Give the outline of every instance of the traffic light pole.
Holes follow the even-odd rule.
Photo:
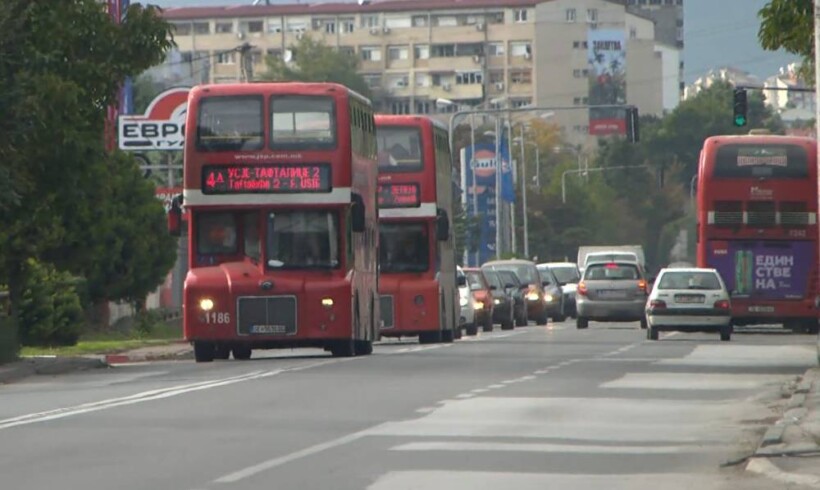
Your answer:
[[[814,45],[815,67],[815,123],[818,139],[820,142],[820,83],[817,82],[820,80],[819,72],[820,74],[820,0],[814,0]]]

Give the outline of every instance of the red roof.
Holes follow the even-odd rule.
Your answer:
[[[546,0],[384,0],[362,5],[355,3],[282,4],[278,5],[237,5],[218,7],[184,7],[164,9],[164,17],[169,20],[176,20],[273,16],[350,14],[434,10],[487,8],[497,9],[515,7],[531,7]]]

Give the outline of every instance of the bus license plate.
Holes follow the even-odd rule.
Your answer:
[[[283,325],[252,325],[250,329],[250,333],[255,334],[284,334],[286,331],[286,327]]]
[[[775,310],[773,306],[749,306],[748,309],[749,312],[758,313],[773,313]]]

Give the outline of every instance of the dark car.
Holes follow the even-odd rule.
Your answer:
[[[497,272],[504,286],[507,293],[513,298],[514,304],[514,316],[516,326],[526,326],[528,322],[526,292],[528,286],[524,284],[514,272],[507,270],[498,270]]]
[[[504,270],[512,272],[518,277],[523,286],[527,286],[524,292],[525,302],[527,313],[527,318],[534,321],[539,325],[546,325],[548,321],[549,317],[548,305],[545,301],[545,293],[540,275],[536,266],[533,262],[526,260],[514,259],[508,260],[491,261],[486,263],[481,267],[485,268],[490,267],[495,270]]]
[[[575,263],[567,262],[553,262],[538,264],[538,271],[548,269],[557,280],[562,291],[563,299],[563,311],[564,315],[574,318],[577,316],[576,299],[576,293],[577,285],[580,281],[580,273]]]
[[[567,319],[565,296],[562,290],[560,283],[550,268],[544,269],[539,266],[538,271],[541,277],[542,282],[542,286],[544,290],[543,301],[546,306],[548,315],[556,322],[563,322]]]
[[[493,322],[501,325],[502,330],[514,329],[514,300],[512,296],[508,294],[499,276],[495,271],[482,269],[482,272],[490,287],[493,301],[493,312],[492,316]]]
[[[490,285],[482,272],[479,268],[466,268],[462,270],[466,276],[467,281],[474,303],[474,322],[472,326],[468,325],[466,331],[468,335],[475,335],[479,326],[485,332],[491,332],[493,329],[493,306],[492,293]]]

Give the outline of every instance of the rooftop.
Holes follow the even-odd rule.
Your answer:
[[[323,15],[413,11],[473,9],[480,8],[495,9],[521,7],[532,7],[546,0],[383,0],[361,5],[357,3],[341,3],[337,2],[304,4],[258,5],[237,5],[217,7],[188,7],[168,8],[164,10],[164,17],[170,20],[180,20],[214,18],[228,18],[295,15]]]

